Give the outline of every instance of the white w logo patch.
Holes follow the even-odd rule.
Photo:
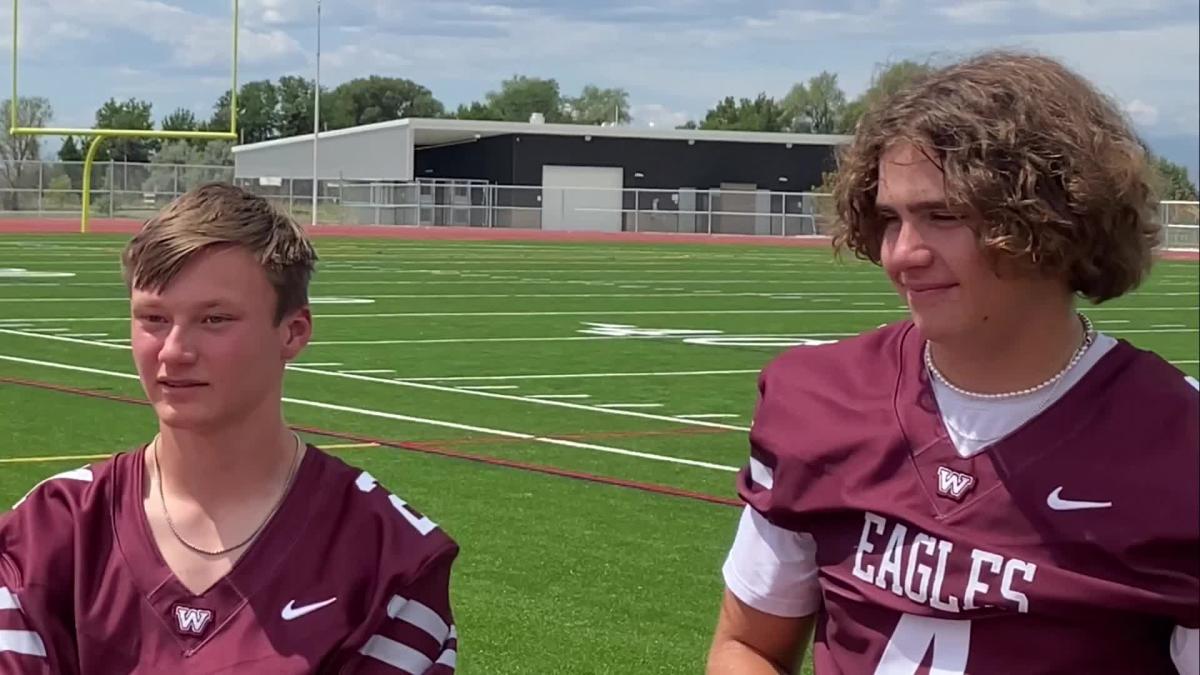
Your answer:
[[[175,606],[175,616],[177,623],[178,630],[182,633],[194,635],[202,635],[213,617],[210,610],[192,608],[181,606]]]
[[[957,472],[943,466],[938,468],[938,491],[940,495],[956,500],[961,500],[965,495],[975,485],[975,478],[968,474]]]

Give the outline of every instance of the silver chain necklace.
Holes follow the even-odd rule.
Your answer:
[[[1081,344],[1074,353],[1067,365],[1050,378],[1034,386],[1014,391],[994,394],[975,392],[961,388],[951,382],[939,371],[934,363],[929,344],[927,341],[924,350],[924,361],[927,369],[942,384],[953,391],[967,397],[992,400],[1013,398],[1025,396],[1038,392],[1054,384],[1060,380],[1077,365],[1095,340],[1096,332],[1090,319],[1082,314],[1078,314],[1084,328],[1084,337]]]
[[[153,443],[153,457],[155,469],[155,477],[157,482],[161,506],[170,531],[180,543],[193,552],[212,557],[224,555],[240,549],[250,543],[273,517],[281,505],[290,488],[299,466],[299,460],[303,453],[304,446],[298,435],[293,434],[296,440],[296,447],[288,478],[280,496],[271,510],[258,526],[245,540],[238,544],[221,550],[212,551],[200,548],[190,543],[180,534],[171,517],[166,504],[158,452],[160,436],[156,436]]]

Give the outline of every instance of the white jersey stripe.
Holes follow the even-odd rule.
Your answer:
[[[447,639],[457,639],[457,631],[455,625],[451,625],[449,634]]]
[[[456,659],[457,655],[456,650],[449,649],[442,652],[442,653],[437,660],[436,663],[450,667],[452,669],[456,668]]]
[[[420,675],[428,670],[433,661],[420,652],[408,646],[380,635],[373,635],[360,650],[361,655],[373,658],[412,675]]]
[[[21,630],[0,630],[0,652],[14,652],[20,654],[46,658],[47,652],[44,644],[39,635],[31,631]]]
[[[21,610],[20,603],[18,597],[14,594],[6,587],[0,587],[0,610]]]
[[[388,616],[394,619],[408,623],[424,631],[436,640],[438,644],[444,644],[448,638],[451,628],[436,612],[424,604],[414,600],[408,600],[399,596],[393,596],[387,607]]]
[[[87,467],[64,472],[51,476],[39,482],[17,502],[13,505],[13,509],[19,508],[29,496],[41,486],[50,481],[60,479],[81,481],[82,482],[92,482],[94,477],[91,469]]]
[[[773,488],[773,469],[765,465],[754,457],[750,457],[749,462],[751,478],[756,483],[764,488],[769,490]]]

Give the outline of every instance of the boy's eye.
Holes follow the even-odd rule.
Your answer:
[[[231,317],[220,315],[209,315],[204,318],[203,323],[210,324],[219,324],[227,322],[231,320]]]
[[[962,220],[962,216],[952,212],[935,212],[930,215],[932,220],[940,222],[948,222],[946,221],[954,222]]]

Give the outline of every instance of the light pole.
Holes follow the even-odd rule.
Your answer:
[[[320,130],[320,96],[321,82],[320,78],[321,62],[321,0],[317,0],[316,4],[317,14],[316,67],[316,74],[314,90],[314,117],[312,182],[312,208],[311,225],[315,227],[318,221],[318,206],[319,196],[318,149]]]

